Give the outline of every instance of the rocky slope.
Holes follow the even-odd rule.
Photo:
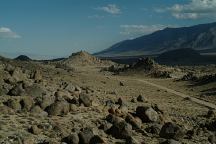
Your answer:
[[[96,65],[89,67],[84,66],[76,72],[58,68],[48,63],[45,64],[37,62],[26,62],[10,60],[0,62],[0,68],[0,143],[7,144],[105,144],[119,143],[124,144],[145,144],[187,143],[191,144],[200,143],[215,143],[215,126],[216,116],[215,111],[187,100],[174,96],[169,93],[136,81],[131,77],[114,76],[110,73],[99,72],[100,68]],[[133,65],[133,69],[143,69],[147,71],[157,66],[150,60],[148,59]]]

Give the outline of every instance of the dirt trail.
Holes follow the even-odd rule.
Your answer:
[[[182,93],[166,87],[156,84],[153,83],[145,80],[139,79],[129,79],[131,80],[135,80],[146,84],[151,86],[156,87],[160,89],[164,90],[170,93],[174,94],[183,98],[187,98],[192,101],[201,105],[205,106],[209,108],[216,109],[216,105],[213,104],[202,100],[198,99],[194,97],[192,97],[188,95]]]

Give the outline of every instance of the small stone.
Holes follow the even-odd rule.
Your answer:
[[[140,95],[137,97],[137,101],[140,102],[145,102],[146,101],[144,97],[145,96]]]
[[[31,128],[29,130],[29,132],[36,135],[40,134],[42,130],[40,129],[35,125],[31,126]]]
[[[119,86],[124,86],[124,83],[122,82],[118,83],[121,85]]]

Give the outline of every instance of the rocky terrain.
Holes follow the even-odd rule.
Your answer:
[[[192,67],[168,67],[159,65],[150,59],[140,59],[140,61],[130,66],[126,65],[118,65],[108,61],[103,61],[85,52],[80,52],[73,55],[69,58],[53,62],[33,61],[19,61],[7,59],[0,57],[0,143],[5,144],[110,144],[114,143],[119,144],[199,144],[212,144],[216,143],[216,112],[213,105],[215,99],[211,99],[211,103],[203,104],[193,101],[190,97],[197,97],[196,95],[201,93],[199,88],[193,87],[193,92],[188,85],[192,83],[207,82],[202,84],[214,90],[215,86],[215,75],[206,76],[209,72],[205,69],[202,77],[195,74]],[[174,91],[168,91],[163,88],[157,87],[149,83],[154,83],[171,89]],[[172,76],[171,72],[182,73],[181,77]],[[179,97],[180,94],[189,95],[185,98]],[[176,95],[177,91],[181,93]]]

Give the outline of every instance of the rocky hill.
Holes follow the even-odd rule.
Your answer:
[[[62,68],[74,68],[75,66],[77,67],[82,66],[80,67],[85,66],[104,66],[112,64],[112,62],[111,61],[101,60],[98,58],[92,55],[87,52],[83,51],[79,51],[81,52],[73,53],[72,55],[65,59],[55,62],[57,66],[57,67]]]
[[[134,55],[138,55],[136,54],[142,55],[159,54],[168,51],[176,49],[185,48],[191,48],[197,50],[206,50],[203,52],[215,52],[216,50],[216,23],[210,23],[208,24],[202,24],[189,27],[171,28],[166,28],[163,30],[157,31],[151,34],[142,36],[132,40],[128,40],[120,42],[116,44],[115,44],[109,48],[98,53],[96,53],[96,55],[103,56],[111,56]]]
[[[21,56],[16,57],[15,60],[24,61],[31,61],[31,60],[28,56],[24,55],[19,55]]]

